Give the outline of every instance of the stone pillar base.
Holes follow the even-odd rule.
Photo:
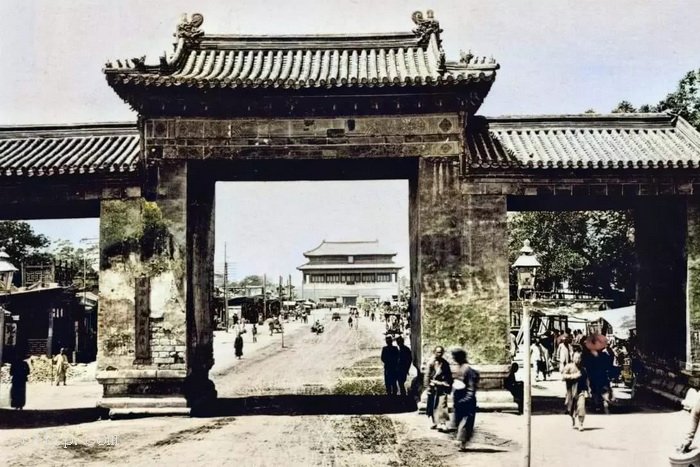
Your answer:
[[[131,397],[103,397],[97,404],[98,407],[109,409],[109,419],[134,418],[152,416],[190,416],[190,409],[185,398],[181,396],[170,397],[166,396],[157,397],[139,396]]]
[[[96,379],[103,387],[103,397],[97,402],[97,406],[108,409],[110,418],[126,418],[147,416],[190,415],[190,410],[185,395],[185,384],[186,370],[116,370],[98,372]]]
[[[700,449],[696,448],[687,453],[674,453],[669,456],[669,461],[671,466],[676,466],[691,467],[695,466],[700,465]]]
[[[157,396],[167,396],[171,395],[180,396],[184,395],[184,383],[186,375],[186,370],[159,370],[150,369],[146,370],[127,370],[99,371],[96,376],[97,381],[103,385],[103,397],[107,398],[114,397],[125,397],[150,395]]]
[[[511,393],[503,388],[503,383],[509,372],[509,365],[474,365],[474,368],[480,372],[480,379],[477,391],[477,406],[479,411],[498,411],[519,413],[519,408]],[[423,391],[418,406],[419,413],[425,413],[427,401],[427,391]],[[448,406],[451,412],[453,409],[452,398],[448,397]]]

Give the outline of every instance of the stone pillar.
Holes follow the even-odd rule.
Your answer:
[[[135,411],[136,407],[148,411],[154,407],[170,408],[181,414],[197,403],[216,395],[207,373],[212,363],[212,346],[211,303],[213,256],[213,185],[198,180],[196,185],[207,188],[190,189],[194,184],[188,182],[188,162],[174,161],[160,164],[154,202],[139,198],[102,200],[100,232],[101,257],[98,347],[98,380],[104,387],[104,397],[99,404],[105,407]],[[152,396],[137,400],[133,396]]]
[[[695,221],[687,225],[687,220],[694,215],[694,208],[687,211],[682,201],[645,200],[643,205],[635,209],[635,245],[637,256],[636,324],[639,347],[644,356],[662,359],[670,363],[675,360],[686,360],[686,276],[689,276],[689,290],[695,275],[693,260],[689,253],[689,260],[686,267],[685,250],[686,229],[695,236]]]
[[[428,359],[435,345],[451,346],[460,345],[466,349],[470,360],[481,373],[479,405],[482,409],[518,410],[511,394],[503,388],[503,381],[508,373],[510,362],[508,352],[509,308],[506,196],[499,194],[490,195],[470,194],[468,187],[459,177],[459,161],[453,158],[422,158],[419,163],[415,204],[417,208],[418,270],[420,277],[420,296],[422,348],[424,360]]]
[[[214,308],[213,297],[214,283],[214,216],[215,181],[200,176],[195,180],[191,173],[188,193],[188,211],[187,236],[189,240],[188,257],[188,271],[187,316],[188,360],[187,397],[193,410],[197,410],[216,398],[217,394],[213,383],[207,376],[214,362],[213,352]]]
[[[696,388],[700,386],[700,200],[690,199],[687,204],[687,228],[686,251],[687,259],[686,306],[686,338],[685,369],[691,378],[691,383]]]

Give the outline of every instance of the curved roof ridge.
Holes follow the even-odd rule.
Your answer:
[[[396,255],[397,253],[381,246],[378,239],[373,240],[359,240],[337,241],[330,241],[324,240],[315,248],[307,251],[302,254],[305,256],[324,256],[328,255],[332,256],[373,255]]]

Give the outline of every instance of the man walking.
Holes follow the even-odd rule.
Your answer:
[[[257,334],[258,332],[257,327],[255,323],[253,323],[251,332],[252,336],[252,342],[255,343],[257,342]]]
[[[446,423],[450,420],[448,407],[447,398],[451,391],[453,382],[453,376],[449,364],[444,358],[444,348],[438,345],[434,350],[434,358],[428,367],[424,384],[428,389],[428,397],[426,409],[426,415],[432,420],[431,429],[437,429],[441,431],[447,431]]]
[[[572,360],[573,354],[573,349],[571,345],[571,339],[568,335],[567,337],[560,341],[557,350],[557,358],[559,365],[559,371],[562,376],[565,368]]]
[[[405,385],[408,373],[412,364],[412,354],[411,349],[404,345],[404,338],[401,336],[397,336],[396,341],[399,352],[397,382],[400,395],[405,396],[406,392]]]
[[[393,340],[391,336],[387,335],[385,339],[386,345],[382,348],[381,357],[384,367],[384,378],[387,395],[397,395],[397,378],[399,362],[399,349],[393,345]]]
[[[61,381],[65,387],[66,383],[66,376],[69,363],[65,348],[61,348],[60,353],[54,357],[53,361],[55,366],[56,376],[56,386],[59,386]]]
[[[479,379],[479,373],[468,364],[467,355],[466,350],[457,348],[451,351],[452,357],[457,366],[454,376],[453,389],[453,397],[455,420],[455,424],[458,426],[457,437],[459,444],[459,450],[462,452],[466,451],[466,447],[473,434],[477,405],[476,392]]]

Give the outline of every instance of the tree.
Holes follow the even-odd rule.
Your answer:
[[[623,100],[622,99],[612,111],[612,113],[633,113],[637,112],[637,110],[629,101]]]
[[[51,255],[56,262],[69,265],[72,277],[70,278],[72,284],[82,289],[98,291],[98,283],[99,250],[97,242],[84,247],[76,248],[69,240],[58,240],[52,244]]]
[[[10,259],[17,267],[28,260],[35,259],[47,259],[45,254],[41,254],[41,250],[47,247],[50,243],[48,238],[41,234],[36,234],[27,222],[17,221],[0,221],[0,248],[4,248]]]
[[[670,93],[662,100],[655,105],[644,104],[637,109],[629,102],[625,100],[621,101],[612,111],[613,113],[624,112],[637,112],[641,113],[658,112],[668,112],[680,116],[686,120],[695,128],[700,131],[700,69],[688,72],[678,83],[676,90]]]
[[[263,285],[263,279],[261,276],[257,275],[248,275],[239,282],[240,287],[251,286],[259,286]]]
[[[516,214],[509,219],[509,234],[510,262],[514,262],[525,239],[529,239],[542,266],[538,272],[537,285],[538,290],[557,291],[565,280],[572,291],[614,300],[616,305],[626,305],[634,299],[635,293],[634,266],[635,259],[634,252],[632,221],[630,213],[611,211],[590,211],[586,212],[529,212]],[[516,284],[514,275],[510,284]]]
[[[684,118],[696,129],[700,130],[700,68],[687,73],[679,82],[676,90],[666,96],[666,98],[659,102],[655,109],[658,111],[668,111]]]

